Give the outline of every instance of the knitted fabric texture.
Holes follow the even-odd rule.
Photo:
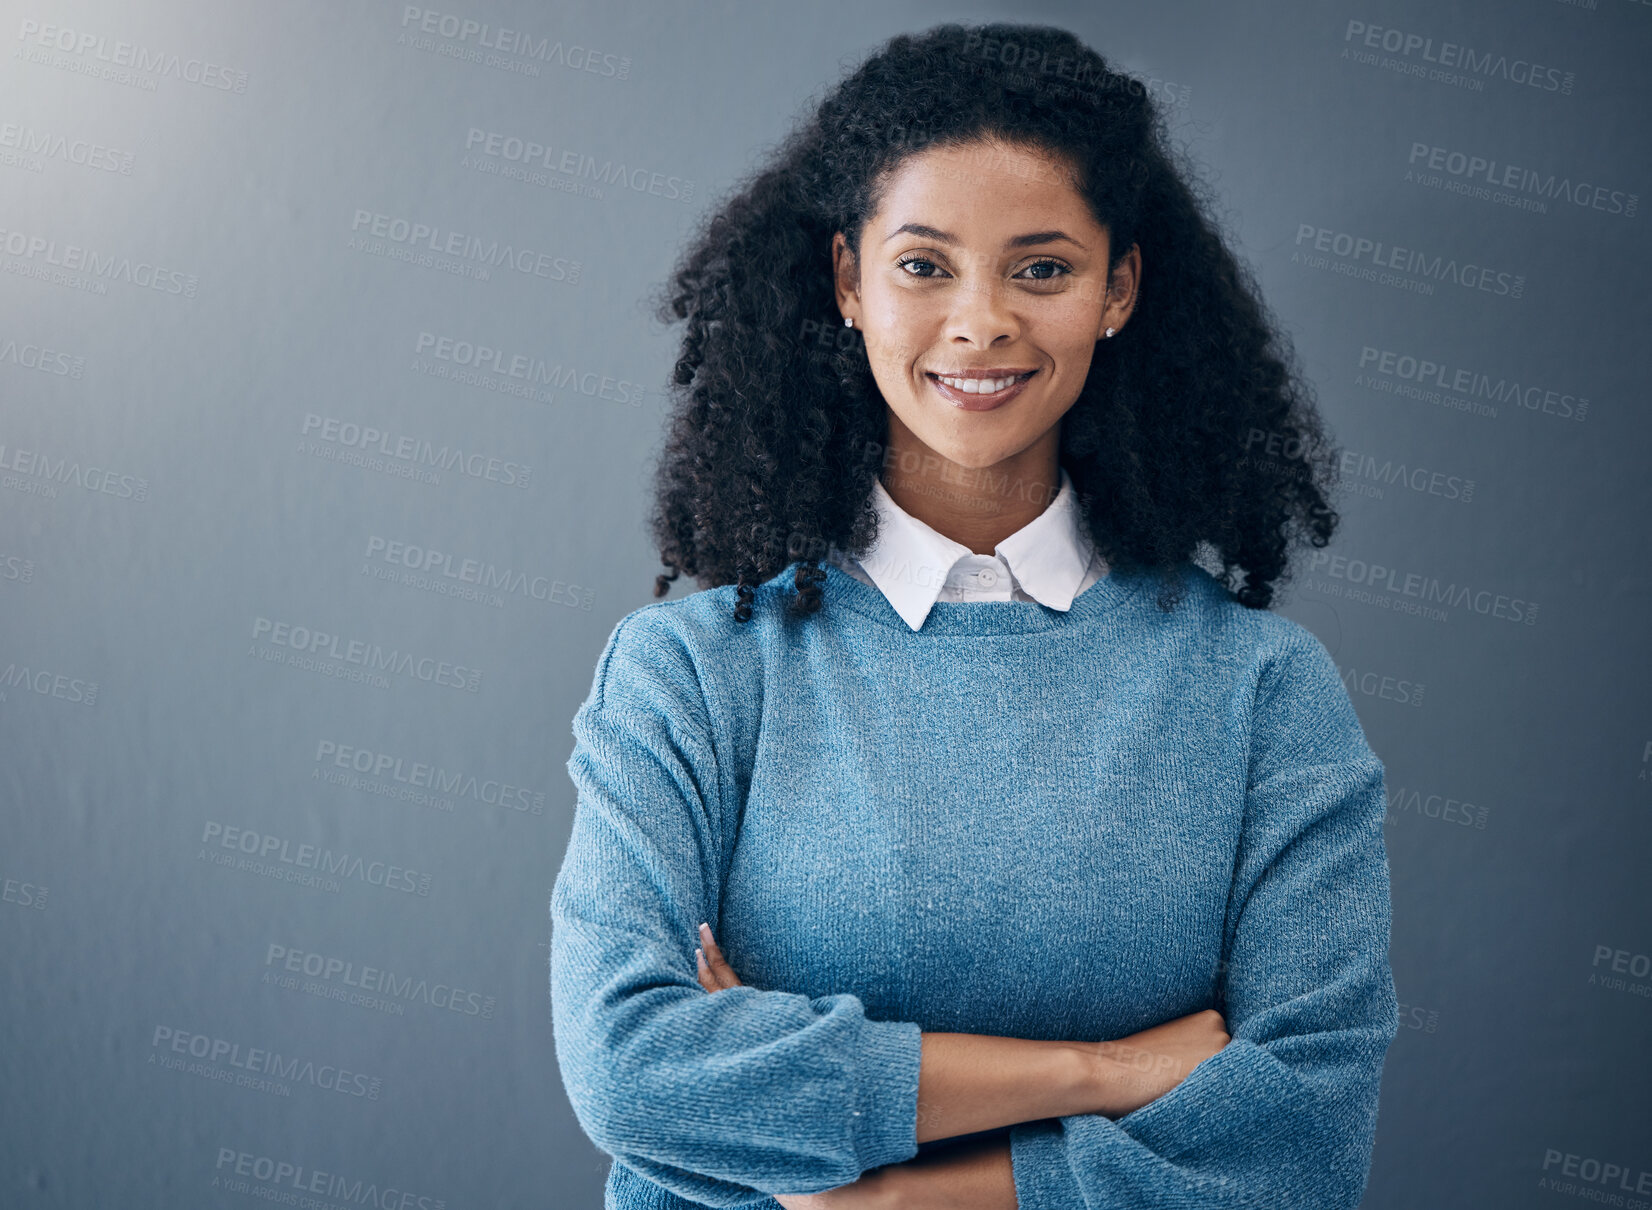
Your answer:
[[[1088,1041],[1117,1038],[1208,1007],[1223,1012],[1232,1041],[1166,1094],[1117,1120],[1093,1113],[1021,1123],[1006,1130],[1020,1210],[1357,1207],[1367,1183],[1384,1058],[1399,1023],[1388,953],[1391,917],[1383,764],[1370,748],[1332,657],[1311,631],[1280,615],[1240,607],[1211,575],[1189,563],[1189,593],[1169,615],[1157,609],[1150,575],[1109,572],[1061,611],[1027,602],[940,602],[913,632],[878,590],[828,565],[823,613],[789,619],[790,568],[758,587],[749,624],[733,622],[733,585],[640,607],[615,625],[572,725],[575,821],[551,895],[550,994],[559,1071],[578,1123],[612,1163],[604,1198],[609,1210],[778,1207],[772,1194],[819,1192],[915,1156],[921,1030]],[[708,994],[697,982],[694,955],[705,920],[745,986]]]

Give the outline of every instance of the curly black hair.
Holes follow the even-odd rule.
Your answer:
[[[1144,260],[1132,319],[1115,339],[1099,341],[1083,389],[1062,422],[1060,459],[1077,491],[1082,527],[1112,569],[1156,572],[1161,610],[1181,599],[1188,562],[1196,559],[1243,606],[1268,608],[1297,541],[1325,547],[1339,519],[1328,500],[1338,451],[1327,444],[1312,396],[1249,271],[1223,243],[1192,168],[1172,149],[1160,105],[1138,78],[1118,71],[1070,32],[1045,25],[951,23],[890,39],[825,95],[808,118],[702,222],[656,301],[659,321],[687,321],[670,389],[675,406],[655,475],[654,538],[668,571],[655,577],[656,598],[683,572],[706,588],[735,583],[737,621],[750,620],[755,587],[796,562],[791,614],[814,613],[822,607],[823,560],[833,546],[853,556],[868,552],[878,530],[872,494],[888,438],[888,413],[857,331],[840,327],[831,256],[832,236],[840,230],[858,261],[862,224],[875,212],[888,174],[909,154],[989,139],[1064,159],[1096,219],[1111,234],[1109,274],[1135,244]]]

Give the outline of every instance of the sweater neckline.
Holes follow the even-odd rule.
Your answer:
[[[824,565],[827,578],[822,586],[827,612],[842,605],[887,628],[920,639],[931,636],[982,636],[1081,628],[1095,622],[1141,590],[1147,580],[1143,573],[1125,573],[1113,568],[1075,598],[1066,612],[1036,602],[1012,601],[935,601],[921,628],[914,632],[877,587],[864,583],[828,560]]]

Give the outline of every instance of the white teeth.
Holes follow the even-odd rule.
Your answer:
[[[994,380],[950,378],[937,375],[938,380],[957,390],[969,393],[995,393],[1006,389],[1018,381],[1019,376],[1011,376]]]

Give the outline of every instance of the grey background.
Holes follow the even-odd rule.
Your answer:
[[[323,1204],[356,1205],[368,1185],[432,1207],[598,1206],[606,1163],[571,1118],[554,1061],[547,990],[548,898],[571,824],[570,723],[611,626],[650,597],[657,560],[642,526],[675,340],[644,307],[692,225],[825,88],[888,35],[950,19],[1009,18],[1063,23],[1173,103],[1175,130],[1222,196],[1222,223],[1294,341],[1349,461],[1340,537],[1279,607],[1325,639],[1389,774],[1395,973],[1404,1020],[1388,1061],[1368,1207],[1652,1204],[1651,713],[1647,691],[1647,182],[1652,4],[1458,3],[1084,5],[489,3],[422,10],[563,42],[562,62],[464,60],[475,38],[424,35],[396,4],[0,4],[0,598],[0,1205],[240,1206],[293,1185],[258,1175],[277,1163],[323,1173]],[[494,267],[485,281],[350,246],[358,210],[545,254],[541,274]],[[337,635],[341,671],[352,641],[452,666],[457,686],[392,671],[379,686],[288,663],[258,619]],[[540,588],[475,601],[379,577],[378,538],[524,572]],[[1585,207],[1530,187],[1479,198],[1406,177],[1418,143],[1601,189]],[[576,192],[572,173],[518,181],[465,160],[471,129],[534,140],[640,175]],[[326,420],[483,456],[430,482],[342,461]],[[1306,227],[1492,270],[1485,291],[1416,270],[1370,281],[1371,255],[1312,254]],[[506,373],[458,382],[419,347],[421,332],[543,362],[555,384],[523,399]],[[343,747],[476,780],[420,798],[395,779],[327,780]],[[1369,26],[1492,55],[1465,83],[1429,78],[1427,52],[1369,50]],[[268,870],[306,874],[307,845],[360,861],[318,887],[235,866],[231,827],[274,845]],[[1470,373],[1469,392],[1415,386],[1383,353]],[[264,1050],[308,1064],[272,1088],[241,1083]],[[487,458],[528,468],[522,486],[488,479]],[[142,48],[151,70],[109,66],[121,42]],[[376,1004],[337,999],[385,976]],[[337,966],[287,978],[287,958]],[[1540,87],[1510,80],[1535,60]]]

